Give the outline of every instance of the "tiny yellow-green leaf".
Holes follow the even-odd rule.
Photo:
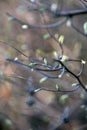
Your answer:
[[[42,50],[38,49],[36,50],[36,54],[40,55],[44,55],[44,52]]]
[[[42,78],[41,78],[39,82],[41,83],[45,82],[48,78],[49,77],[44,77]]]
[[[44,35],[43,34],[43,39],[46,40],[49,38],[50,38],[50,34],[48,33]]]
[[[86,21],[83,25],[84,33],[87,34],[87,23]]]
[[[63,62],[69,59],[69,57],[65,55],[63,55],[61,61]]]
[[[81,100],[82,99],[86,98],[85,97],[85,96],[82,92],[80,95]]]
[[[62,45],[64,42],[64,36],[62,34],[59,38],[59,41]]]
[[[71,27],[72,23],[72,20],[70,19],[68,19],[66,23],[67,27]]]
[[[73,82],[72,87],[76,87],[77,85],[77,83],[74,83]]]
[[[86,64],[86,61],[82,60],[81,62],[82,64]]]
[[[67,98],[69,97],[67,96],[69,95],[65,94],[63,95],[59,98],[59,102],[62,104],[64,104],[65,103]]]
[[[33,63],[28,64],[29,67],[33,67],[37,64]]]
[[[47,5],[42,5],[39,7],[39,11],[45,11],[47,7],[45,6]]]
[[[56,84],[56,88],[58,91],[59,87],[58,84]]]
[[[40,88],[39,88],[35,90],[33,91],[36,92],[40,91]]]
[[[53,53],[53,55],[57,58],[58,58],[58,54],[55,50]]]
[[[47,64],[47,60],[48,59],[44,58],[44,64]]]

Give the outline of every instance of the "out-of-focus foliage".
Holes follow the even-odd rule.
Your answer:
[[[59,91],[62,87],[63,90],[70,90],[77,86],[77,81],[67,72],[65,76],[61,73],[54,72],[50,72],[49,76],[55,76],[56,74],[57,79],[53,78],[49,79],[45,73],[43,77],[43,71],[39,73],[33,69],[32,70],[28,69],[37,67],[36,62],[42,70],[48,67],[48,70],[57,68],[59,64],[61,68],[61,64],[56,63],[58,62],[53,63],[52,57],[57,59],[59,57],[64,64],[67,65],[67,68],[71,69],[73,73],[78,74],[80,69],[80,65],[77,61],[73,63],[72,61],[67,64],[67,60],[72,57],[76,59],[84,59],[80,63],[86,66],[87,56],[87,42],[86,44],[87,37],[82,36],[82,35],[71,28],[72,22],[70,18],[62,25],[57,27],[46,29],[41,29],[29,27],[27,24],[28,23],[35,26],[40,25],[47,25],[56,22],[62,19],[56,16],[54,12],[58,11],[60,12],[64,10],[68,11],[76,9],[82,9],[83,7],[78,0],[74,1],[74,0],[67,1],[55,0],[30,0],[32,1],[26,0],[27,1],[21,0],[4,0],[0,2],[0,11],[1,15],[0,20],[0,41],[4,41],[5,43],[0,42],[0,113],[1,111],[0,118],[0,130],[25,130],[29,129],[36,130],[55,130],[60,129],[64,130],[71,129],[71,130],[76,129],[87,129],[86,123],[87,121],[87,105],[86,94],[82,88],[78,89],[76,92],[68,93],[55,93],[47,91],[43,91],[44,88]],[[86,24],[87,15],[81,15],[73,17],[73,22],[79,30],[86,34],[87,34],[87,22]],[[23,67],[22,65],[18,65],[12,64],[6,61],[7,58],[12,58],[16,61],[20,61],[28,66]],[[86,76],[87,77],[86,70],[87,72],[87,67],[85,67],[80,80],[87,84]],[[10,14],[13,16],[18,18],[19,20],[25,22],[22,24],[6,14]],[[62,48],[60,49],[61,44],[63,46],[63,56],[62,53]],[[60,44],[59,44],[54,40],[55,38]],[[42,91],[39,90],[43,87]],[[62,54],[62,58],[60,57]],[[67,112],[67,114],[64,113]]]

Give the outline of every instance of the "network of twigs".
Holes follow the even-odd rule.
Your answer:
[[[87,8],[85,4],[83,3],[87,1],[81,0],[80,1],[81,5],[82,3],[83,9],[68,11],[61,11],[57,9],[56,9],[53,11],[46,7],[41,13],[44,11],[49,11],[49,12],[54,14],[56,18],[62,18],[62,20],[58,20],[58,22],[52,24],[44,25],[31,25],[27,23],[24,22],[18,18],[8,13],[7,14],[12,21],[17,21],[21,26],[26,25],[27,29],[37,28],[38,29],[45,29],[47,30],[50,37],[51,38],[55,40],[60,47],[61,52],[60,56],[59,54],[56,58],[51,58],[52,60],[52,64],[49,63],[49,61],[47,61],[45,57],[41,60],[31,59],[26,55],[22,52],[13,46],[8,43],[1,41],[0,42],[5,44],[13,48],[18,52],[26,57],[27,57],[30,62],[30,64],[26,64],[21,61],[17,60],[19,59],[15,59],[7,58],[6,60],[13,63],[13,64],[17,64],[21,66],[25,67],[30,70],[36,71],[38,73],[42,74],[44,76],[42,80],[55,79],[61,78],[62,81],[62,77],[67,73],[71,75],[70,76],[74,77],[77,81],[74,85],[75,86],[74,89],[70,90],[62,90],[62,89],[57,87],[57,86],[53,89],[43,88],[45,87],[40,87],[37,89],[28,89],[29,92],[34,94],[35,93],[42,90],[46,91],[57,92],[72,92],[76,91],[79,87],[82,87],[86,92],[87,90],[87,88],[86,87],[80,79],[81,76],[84,69],[84,66],[86,62],[83,60],[78,59],[74,59],[67,57],[68,58],[64,59],[64,51],[63,47],[62,42],[60,39],[59,41],[50,33],[49,29],[52,28],[57,27],[63,24],[68,21],[70,22],[69,25],[79,33],[86,37],[87,37],[87,34],[82,31],[79,30],[73,23],[73,17],[75,16],[87,14]],[[73,62],[77,62],[81,64],[81,68],[79,73],[76,74],[69,69],[66,65],[68,63],[72,61]],[[33,1],[33,4],[37,6],[35,8],[31,10],[31,9],[28,11],[40,11],[39,8],[39,6],[42,4],[39,2]],[[55,72],[59,74],[57,76],[53,75],[50,75],[50,72]],[[50,3],[49,1],[48,3]]]

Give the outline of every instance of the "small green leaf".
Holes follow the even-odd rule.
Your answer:
[[[73,82],[72,87],[76,87],[77,85],[77,83],[74,83]]]
[[[39,87],[38,89],[34,90],[35,93],[41,90]]]
[[[42,50],[38,49],[36,50],[36,54],[40,55],[44,55],[44,52]]]
[[[83,25],[84,33],[87,34],[87,23],[86,21]]]
[[[43,39],[46,40],[49,38],[50,38],[50,34],[48,33],[44,35],[43,34]]]
[[[46,5],[42,5],[39,7],[39,11],[44,11],[48,8],[47,7]]]
[[[42,78],[41,78],[39,82],[41,83],[45,82],[48,78],[49,77],[44,77]]]
[[[64,42],[64,36],[62,34],[59,38],[59,41],[62,45]]]
[[[85,97],[85,96],[82,92],[80,95],[81,100],[82,99],[86,98]]]
[[[82,60],[81,62],[82,64],[86,64],[86,61]]]
[[[53,51],[53,55],[57,58],[58,58],[58,53],[55,51]]]
[[[33,67],[37,64],[33,63],[28,64],[29,67]]]
[[[56,84],[56,88],[58,91],[59,87],[58,84]]]
[[[72,20],[70,19],[68,19],[66,23],[67,27],[71,27],[72,23]]]
[[[47,60],[48,59],[44,58],[44,64],[48,65],[47,64]]]
[[[68,56],[64,55],[63,54],[61,61],[63,62],[68,60],[70,58]]]
[[[65,103],[67,98],[69,97],[67,96],[69,95],[65,94],[61,96],[59,100],[60,103],[63,104]]]

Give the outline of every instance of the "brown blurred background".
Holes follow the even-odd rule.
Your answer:
[[[39,92],[33,97],[26,93],[25,90],[28,86],[38,86],[40,78],[42,78],[42,75],[36,72],[31,72],[27,69],[10,63],[6,61],[6,57],[14,58],[18,57],[22,61],[28,64],[29,62],[26,57],[22,55],[10,46],[11,45],[15,47],[21,51],[29,57],[37,58],[41,58],[41,56],[45,56],[49,61],[53,55],[53,51],[57,50],[60,54],[60,48],[53,39],[44,40],[43,37],[47,32],[47,30],[39,29],[23,29],[21,25],[16,21],[10,21],[7,13],[18,18],[26,23],[36,25],[40,25],[44,24],[44,19],[45,17],[46,23],[52,23],[59,20],[51,15],[51,14],[44,12],[43,16],[40,12],[28,11],[34,8],[33,4],[26,0],[0,0],[0,41],[4,41],[5,43],[0,42],[0,130],[69,130],[67,129],[74,130],[86,130],[87,128],[85,124],[87,124],[87,103],[84,90],[80,89],[73,93],[59,93],[45,92],[43,91]],[[79,58],[87,60],[87,56],[86,52],[87,48],[87,38],[78,33],[70,27],[67,27],[65,23],[64,25],[49,30],[56,36],[63,35],[65,38],[63,47],[64,49],[64,54],[73,58]],[[66,78],[57,80],[52,79],[41,84],[42,85],[49,88],[55,87],[57,83],[61,86],[66,90],[71,86],[72,82],[72,78]],[[82,7],[78,0],[72,0],[68,1],[64,1],[58,3],[60,7],[62,3],[62,10],[66,10],[81,9]],[[70,108],[71,118],[70,122],[66,124],[62,123],[61,125],[62,120],[61,116],[67,106]],[[76,17],[73,20],[74,24],[79,28],[83,29],[83,24],[87,18],[86,14],[82,16]],[[87,74],[86,75],[87,69],[87,65],[85,65],[84,71],[81,78],[84,84],[87,84],[86,78]],[[77,64],[70,63],[70,65],[72,68],[73,72],[78,72],[81,67]],[[34,105],[31,106],[27,105],[28,100],[34,101]],[[51,3],[57,3],[57,1],[48,0]],[[42,3],[46,3],[48,1],[43,0]],[[58,124],[61,126],[57,128]],[[44,14],[44,18],[43,17]]]

